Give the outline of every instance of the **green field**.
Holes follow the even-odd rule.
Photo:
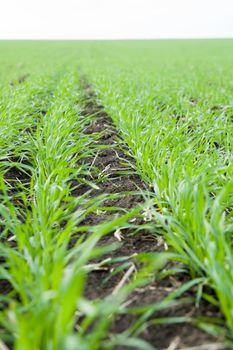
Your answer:
[[[154,41],[4,41],[0,42],[0,249],[0,349],[32,350],[163,349],[201,349],[206,350],[233,349],[233,253],[232,249],[233,213],[233,40],[160,40]]]

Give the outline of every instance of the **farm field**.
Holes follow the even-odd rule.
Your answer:
[[[0,41],[0,329],[0,349],[33,350],[157,349],[162,350],[208,350],[233,349],[233,259],[232,244],[233,222],[233,40],[160,40],[148,41]]]

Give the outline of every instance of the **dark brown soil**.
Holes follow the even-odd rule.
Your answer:
[[[20,76],[16,79],[10,82],[10,86],[14,87],[15,86],[19,84],[21,84],[31,75],[27,73],[27,74],[22,75]]]
[[[90,196],[96,196],[102,193],[111,194],[134,191],[147,188],[140,178],[126,162],[134,162],[126,153],[127,149],[122,146],[115,127],[110,117],[104,112],[102,107],[96,101],[96,97],[90,85],[83,79],[82,83],[85,94],[85,107],[82,115],[90,115],[94,114],[93,121],[86,129],[86,133],[90,134],[101,132],[102,136],[95,142],[108,147],[101,150],[91,159],[86,159],[85,163],[95,169],[91,178],[97,181],[100,190],[93,190]],[[148,326],[139,336],[157,349],[164,349],[175,350],[208,344],[202,350],[209,350],[209,344],[216,343],[220,341],[212,336],[187,323],[166,325]],[[129,257],[133,254],[143,252],[158,252],[164,250],[164,243],[162,238],[150,229],[141,216],[135,219],[136,233],[134,228],[125,228],[121,233],[120,247],[103,258],[113,259],[120,256]],[[129,308],[158,303],[190,277],[186,274],[180,273],[152,283],[144,287],[136,289],[129,298]],[[92,299],[105,297],[111,294],[125,272],[118,273],[112,276],[110,272],[119,266],[115,263],[90,273],[86,289],[86,297]],[[154,314],[152,318],[187,316],[210,316],[221,317],[216,307],[210,305],[202,301],[197,308],[194,303],[186,305],[179,305]],[[116,199],[106,200],[105,205],[128,209],[135,207],[144,201],[142,195],[127,194]],[[129,313],[117,316],[111,327],[112,334],[123,332],[137,321],[137,316]],[[111,218],[112,212],[107,212],[101,215],[91,214],[85,219],[85,224],[92,225]],[[117,238],[113,234],[107,236],[102,240],[101,245],[117,242]],[[73,195],[79,195],[90,189],[88,185],[81,185]],[[195,289],[184,295],[195,298]],[[98,182],[100,173],[107,175],[102,182]],[[129,347],[120,346],[114,349],[119,350],[129,349]],[[222,348],[216,346],[215,350]]]

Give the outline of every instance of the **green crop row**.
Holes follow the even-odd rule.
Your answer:
[[[85,217],[92,212],[101,210],[106,194],[89,198],[89,192],[74,197],[75,189],[83,183],[90,170],[83,160],[98,153],[97,134],[89,135],[84,132],[91,120],[92,116],[82,116],[83,104],[83,92],[80,86],[80,78],[76,65],[65,67],[56,65],[53,70],[29,76],[26,80],[16,85],[6,84],[2,86],[1,97],[0,142],[1,143],[0,206],[1,239],[0,248],[1,261],[0,272],[0,289],[7,285],[7,291],[0,295],[0,328],[1,346],[20,350],[111,349],[122,343],[144,349],[153,349],[150,345],[137,338],[141,322],[119,335],[111,335],[109,328],[117,313],[127,313],[124,303],[129,295],[137,286],[141,286],[154,279],[156,273],[164,264],[168,256],[160,255],[140,254],[128,263],[126,257],[122,258],[123,264],[119,271],[133,273],[133,278],[107,297],[103,299],[89,300],[85,294],[88,275],[104,261],[106,256],[114,247],[98,245],[102,237],[113,232],[121,226],[130,225],[126,222],[140,211],[136,208],[122,215],[114,214],[110,221],[91,226],[85,224]],[[158,310],[174,304],[174,298],[180,294],[182,290],[153,307]],[[136,272],[133,264],[139,261],[141,268]],[[111,264],[110,258],[105,264]]]
[[[232,159],[233,143],[232,139],[233,127],[233,68],[232,64],[233,52],[233,41],[197,41],[130,43],[96,45],[92,58],[86,59],[83,68],[91,81],[101,103],[112,117],[128,146],[135,161],[137,171],[148,185],[153,193],[148,205],[156,233],[164,235],[170,249],[178,254],[176,259],[188,267],[192,279],[200,275],[205,278],[200,286],[199,294],[213,304],[219,306],[225,318],[229,338],[233,337],[233,260],[232,243],[233,221],[233,166]],[[216,327],[208,328],[218,332],[222,321],[218,319]],[[207,294],[205,285],[210,286],[214,292]],[[200,326],[205,327],[201,321]]]

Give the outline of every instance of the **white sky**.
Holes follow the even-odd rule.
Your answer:
[[[0,39],[103,39],[152,38],[180,38],[233,37],[233,0],[0,0]]]

